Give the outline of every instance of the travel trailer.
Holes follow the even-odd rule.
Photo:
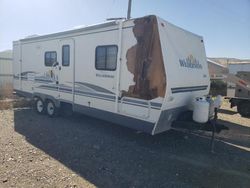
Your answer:
[[[14,88],[17,93],[35,99],[35,108],[38,113],[46,113],[50,116],[54,116],[59,109],[68,109],[135,129],[149,133],[153,135],[170,129],[173,121],[183,112],[187,110],[193,110],[193,105],[196,97],[207,95],[209,91],[210,83],[203,38],[176,26],[156,16],[151,15],[140,18],[125,20],[117,20],[73,30],[40,36],[26,38],[13,42],[13,54]]]
[[[230,104],[231,102],[231,107],[237,106],[237,110],[238,112],[241,116],[250,118],[250,64],[246,62],[240,62],[242,63],[230,64],[228,66],[228,74],[225,74],[226,79],[224,80],[228,81],[227,97],[224,98],[229,99]]]

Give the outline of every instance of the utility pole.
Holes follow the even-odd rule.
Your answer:
[[[127,17],[127,19],[130,19],[131,17],[131,8],[132,0],[129,0],[128,3]]]

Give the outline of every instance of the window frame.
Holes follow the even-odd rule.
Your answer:
[[[95,51],[95,68],[96,70],[109,71],[115,71],[117,68],[117,60],[118,50],[118,46],[116,45],[98,45],[100,46],[96,46]],[[113,69],[108,69],[106,68],[107,66],[107,48],[110,47],[115,47],[117,51],[116,55],[115,64],[115,68]],[[105,68],[99,68],[97,66],[97,52],[98,48],[105,48]]]
[[[46,54],[50,53],[50,60],[51,58],[51,53],[55,53],[55,62],[57,62],[57,52],[55,51],[45,51],[44,56],[44,65],[47,67],[52,67],[53,63],[50,65],[49,66],[47,62],[46,61]],[[51,63],[51,62],[50,61],[50,63]]]
[[[66,45],[62,45],[62,66],[66,66],[64,67],[70,66],[70,45],[68,44],[64,44]],[[64,47],[68,47],[68,54],[69,52],[68,57],[68,64],[65,65],[64,62],[64,49],[63,51]]]

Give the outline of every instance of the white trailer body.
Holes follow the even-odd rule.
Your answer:
[[[156,16],[147,16],[141,18],[126,20],[120,20],[69,31],[23,39],[13,42],[14,74],[14,88],[16,92],[31,97],[40,97],[43,101],[52,100],[58,108],[64,103],[70,104],[74,111],[117,123],[135,129],[147,132],[153,135],[170,129],[172,123],[182,111],[193,109],[194,98],[209,94],[210,80],[208,71],[203,38],[173,25]]]

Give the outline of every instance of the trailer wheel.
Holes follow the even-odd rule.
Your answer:
[[[35,111],[39,114],[43,114],[45,110],[45,106],[44,102],[41,98],[37,98],[35,101],[34,106]]]
[[[237,110],[239,114],[243,117],[250,117],[250,102],[247,102],[243,101],[245,102],[240,102],[237,106]]]
[[[58,109],[55,105],[53,101],[51,100],[47,100],[46,106],[46,110],[47,114],[49,117],[53,117],[57,115]]]

